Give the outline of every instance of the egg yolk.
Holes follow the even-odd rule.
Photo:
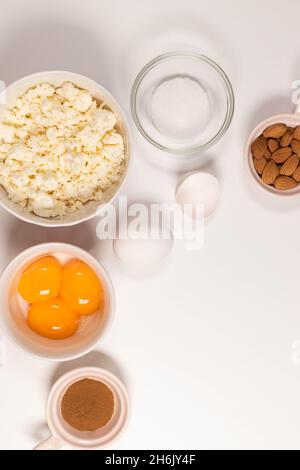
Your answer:
[[[62,269],[58,260],[52,256],[45,256],[34,261],[23,271],[17,289],[19,293],[27,302],[34,303],[46,301],[57,297],[60,289],[61,281],[61,273]]]
[[[29,326],[33,331],[42,336],[51,339],[63,339],[72,336],[78,328],[79,324],[79,316],[73,311],[59,298],[55,298],[44,302],[33,304],[29,307],[27,322]]]
[[[100,308],[104,307],[104,289],[97,275],[87,264],[80,260],[72,260],[63,267],[62,274],[62,278],[60,296],[69,307],[80,315],[88,315],[96,312]]]

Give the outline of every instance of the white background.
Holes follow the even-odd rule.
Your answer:
[[[208,448],[300,448],[300,367],[292,362],[293,343],[300,338],[299,286],[300,243],[299,198],[282,199],[266,194],[256,186],[245,171],[243,149],[246,138],[256,123],[272,114],[292,111],[291,82],[300,78],[299,24],[300,4],[299,0],[208,0],[186,0],[178,3],[173,0],[85,0],[81,2],[72,0],[6,0],[1,2],[0,25],[0,78],[8,84],[32,72],[54,69],[68,70],[84,74],[101,83],[118,99],[130,120],[129,99],[131,85],[141,66],[156,55],[175,48],[198,49],[216,60],[229,75],[235,92],[236,108],[232,125],[222,142],[199,158],[195,166],[211,170],[222,184],[222,197],[218,211],[206,227],[206,242],[201,252],[187,252],[179,241],[175,245],[169,263],[155,276],[138,279],[126,275],[116,264],[109,244],[96,241],[94,221],[69,229],[42,229],[21,222],[1,210],[0,251],[1,270],[20,251],[38,242],[59,240],[74,243],[98,253],[99,258],[111,273],[116,290],[118,305],[114,324],[110,332],[93,353],[73,363],[56,364],[44,362],[27,356],[8,343],[6,364],[0,369],[0,449],[30,449],[48,434],[45,422],[45,404],[50,386],[63,372],[79,365],[100,365],[116,373],[126,382],[132,402],[132,417],[126,433],[115,445],[115,449]],[[123,191],[133,201],[172,201],[179,172],[162,167],[176,159],[162,154],[141,139],[132,125],[134,143],[132,168]]]

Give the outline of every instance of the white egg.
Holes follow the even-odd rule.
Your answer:
[[[219,182],[215,176],[209,173],[201,172],[195,172],[186,177],[176,190],[176,201],[181,207],[185,204],[190,204],[194,208],[198,205],[203,206],[203,214],[206,218],[214,212],[218,204],[220,196],[220,186]],[[193,209],[193,217],[197,213]]]
[[[114,252],[117,258],[128,267],[141,268],[147,268],[159,265],[159,263],[163,261],[171,251],[173,244],[173,237],[171,232],[169,230],[169,234],[168,238],[163,238],[155,239],[149,238],[145,239],[141,238],[131,238],[128,232],[128,238],[124,239],[118,238],[114,240],[113,245]]]

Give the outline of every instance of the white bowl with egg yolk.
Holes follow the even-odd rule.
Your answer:
[[[111,323],[115,309],[115,298],[113,286],[109,276],[103,267],[94,257],[84,250],[73,245],[62,243],[44,243],[30,248],[20,253],[7,267],[0,278],[0,301],[1,305],[0,326],[8,338],[20,349],[35,356],[49,360],[58,361],[64,361],[77,358],[91,351],[99,340],[107,331]],[[104,289],[104,308],[100,311],[85,317],[77,332],[68,338],[62,339],[49,339],[39,335],[30,329],[26,321],[26,312],[16,289],[21,272],[32,262],[42,256],[56,256],[63,263],[71,259],[78,259],[86,263],[98,276]]]

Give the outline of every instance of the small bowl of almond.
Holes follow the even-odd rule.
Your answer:
[[[300,114],[297,113],[293,114],[283,114],[272,117],[262,122],[254,129],[249,138],[246,147],[246,155],[249,165],[252,174],[262,187],[276,194],[291,195],[299,193],[300,189]]]

